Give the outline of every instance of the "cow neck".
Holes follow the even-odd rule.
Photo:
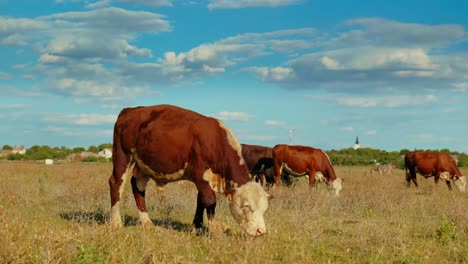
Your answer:
[[[228,166],[228,168],[224,176],[225,176],[226,182],[226,190],[227,190],[241,186],[245,184],[251,180],[248,170],[244,162],[242,165],[238,164],[239,160],[234,163],[230,163],[235,165]]]

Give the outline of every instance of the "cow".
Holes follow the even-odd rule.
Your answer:
[[[242,155],[247,166],[251,174],[257,182],[259,181],[263,186],[265,182],[265,174],[258,172],[258,168],[255,172],[255,166],[261,166],[261,162],[262,163],[266,161],[266,160],[262,158],[272,158],[272,149],[273,148],[259,145],[241,144],[242,148]]]
[[[214,222],[216,202],[216,193],[224,194],[228,198],[231,214],[243,230],[249,235],[256,236],[266,234],[266,227],[263,216],[268,206],[268,195],[258,183],[252,182],[246,165],[241,153],[241,146],[232,131],[219,120],[199,114],[193,111],[170,105],[157,105],[122,109],[114,126],[113,145],[113,171],[109,180],[111,203],[111,216],[110,223],[112,227],[122,227],[119,204],[126,180],[131,175],[131,186],[138,210],[140,222],[145,226],[153,224],[148,215],[145,199],[145,191],[147,184],[150,179],[154,180],[157,186],[163,186],[168,183],[183,180],[193,181],[198,191],[196,209],[193,221],[194,230],[199,233],[202,229],[204,212],[206,209],[209,229]]]
[[[404,158],[406,175],[407,186],[410,187],[412,180],[416,187],[418,187],[416,176],[416,172],[426,178],[433,176],[436,184],[438,185],[439,179],[445,180],[449,190],[452,189],[450,181],[454,183],[461,192],[464,192],[466,187],[466,177],[462,175],[454,160],[446,153],[431,151],[413,151],[407,153]]]
[[[244,144],[241,144],[242,150],[242,155],[247,166],[250,172],[251,171],[252,171],[254,167],[258,162],[261,158],[272,158],[272,149],[273,148],[259,145]]]
[[[315,181],[323,179],[331,191],[334,190],[337,197],[342,188],[342,179],[337,177],[327,154],[323,150],[306,146],[278,144],[279,145],[274,146],[272,152],[274,161],[275,179],[275,185],[278,185],[280,178],[284,170],[288,175],[299,176],[308,176],[310,186],[315,186]]]
[[[394,164],[387,164],[385,165],[376,165],[371,168],[370,172],[373,174],[374,172],[378,172],[381,176],[384,173],[388,174],[392,174],[392,170],[396,167],[395,166]]]
[[[273,158],[264,157],[259,159],[259,160],[252,170],[251,173],[256,180],[260,181],[261,185],[273,186],[274,182],[275,173],[274,168],[274,162]],[[281,180],[283,184],[287,186],[291,186],[297,179],[294,178],[294,176],[304,176],[302,175],[289,175],[284,169],[281,176]]]

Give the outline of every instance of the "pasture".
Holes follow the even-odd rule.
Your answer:
[[[341,197],[330,195],[322,182],[317,189],[309,189],[304,178],[300,179],[295,186],[277,188],[271,191],[274,196],[265,215],[268,234],[259,238],[244,237],[231,216],[226,199],[219,195],[215,219],[230,228],[226,231],[197,236],[190,232],[196,204],[196,189],[192,183],[186,182],[168,184],[163,192],[157,192],[154,183],[150,182],[146,196],[150,215],[155,227],[144,228],[138,224],[138,214],[128,181],[122,204],[125,228],[112,231],[107,224],[110,206],[108,179],[113,166],[108,163],[85,164],[81,163],[69,163],[49,165],[21,162],[0,162],[0,263],[468,263],[468,193],[461,193],[457,190],[449,191],[443,181],[436,186],[432,178],[426,179],[419,176],[420,188],[407,188],[403,170],[394,169],[392,175],[370,174],[370,167],[335,167],[338,176],[344,179]],[[464,174],[468,174],[467,169],[461,169]]]

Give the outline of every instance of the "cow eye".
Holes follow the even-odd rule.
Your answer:
[[[250,205],[249,204],[245,204],[241,207],[246,208],[250,208]]]

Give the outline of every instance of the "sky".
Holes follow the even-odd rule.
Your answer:
[[[357,136],[361,146],[390,151],[405,149],[447,149],[468,153],[468,1],[450,0],[362,0],[103,0],[0,0],[0,145],[23,146],[44,145],[73,148],[112,142],[113,126],[120,111],[127,107],[162,104],[172,104],[220,119],[232,130],[241,143],[271,146],[278,144],[306,145],[327,150],[353,147]]]

